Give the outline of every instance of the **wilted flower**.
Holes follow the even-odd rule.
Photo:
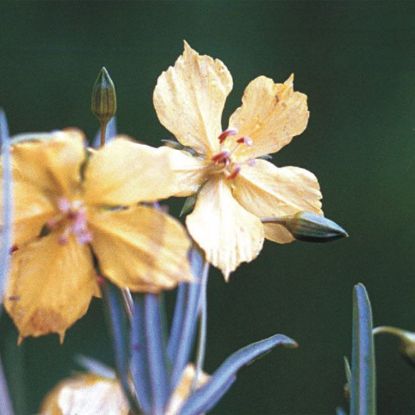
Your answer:
[[[183,227],[174,219],[162,212],[136,203],[153,201],[167,196],[157,184],[165,180],[166,153],[119,137],[95,152],[85,150],[83,134],[75,130],[52,133],[41,140],[22,141],[12,147],[14,203],[14,245],[16,249],[12,256],[12,264],[4,305],[18,327],[21,337],[34,336],[57,332],[62,338],[66,329],[85,314],[93,295],[98,295],[95,264],[103,275],[120,287],[142,292],[157,292],[175,287],[179,281],[190,281],[191,274],[187,259],[190,242]]]
[[[40,415],[74,415],[78,414],[87,415],[100,415],[104,414],[125,415],[129,415],[129,408],[118,381],[116,379],[108,378],[92,374],[82,374],[61,381],[46,397],[43,402],[40,411]]]
[[[307,170],[295,167],[279,168],[260,157],[276,152],[291,141],[293,137],[302,133],[308,123],[307,96],[293,90],[293,75],[282,84],[274,83],[272,79],[262,76],[255,79],[247,86],[240,106],[230,118],[228,128],[223,131],[221,127],[222,112],[226,98],[232,88],[232,77],[223,63],[208,56],[201,56],[185,42],[184,51],[175,64],[159,77],[153,96],[155,108],[160,122],[170,131],[184,147],[184,151],[173,150],[172,157],[182,157],[173,173],[181,189],[176,195],[187,196],[198,192],[193,213],[188,216],[186,221],[190,234],[204,250],[208,261],[222,270],[226,278],[242,262],[248,262],[255,258],[262,248],[264,237],[279,243],[291,242],[294,238],[289,231],[279,224],[261,224],[261,217],[292,215],[302,210],[321,214],[321,195],[318,182],[315,176]]]

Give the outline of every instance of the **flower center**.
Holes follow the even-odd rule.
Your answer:
[[[47,227],[50,231],[58,229],[62,231],[59,237],[59,243],[63,245],[68,243],[70,235],[74,235],[78,243],[82,244],[86,244],[92,241],[92,235],[87,226],[87,219],[86,208],[84,204],[81,200],[75,200],[71,201],[65,198],[58,198],[57,205],[59,212],[56,216],[47,221]]]
[[[236,178],[240,172],[242,164],[253,165],[255,159],[250,159],[243,163],[232,160],[232,156],[240,146],[252,146],[253,142],[251,138],[247,136],[243,136],[235,139],[239,132],[235,129],[229,128],[221,133],[218,138],[221,146],[221,151],[213,155],[211,159],[214,167],[213,173],[223,173],[227,179],[231,180]],[[229,143],[230,139],[233,142]]]

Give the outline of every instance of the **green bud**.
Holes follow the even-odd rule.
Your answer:
[[[394,327],[388,326],[380,326],[372,330],[374,335],[383,333],[390,334],[394,335],[399,338],[400,342],[399,350],[402,356],[413,366],[415,366],[415,333]]]
[[[103,67],[99,73],[92,90],[91,103],[91,109],[98,119],[101,124],[107,124],[111,118],[115,115],[117,107],[115,86],[105,67]]]
[[[327,242],[343,238],[348,236],[346,231],[333,221],[321,215],[310,212],[303,211],[293,215],[279,217],[263,218],[262,223],[272,223],[284,226],[297,240],[311,242]]]

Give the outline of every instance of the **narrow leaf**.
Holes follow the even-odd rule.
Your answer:
[[[115,378],[115,374],[112,368],[97,360],[93,358],[82,355],[76,355],[74,358],[75,362],[81,367],[90,373],[98,375],[102,377],[111,378]]]
[[[205,263],[202,252],[195,248],[190,252],[190,261],[193,275],[195,279],[193,283],[187,285],[185,300],[185,308],[183,320],[181,326],[179,340],[175,344],[177,348],[170,351],[171,359],[173,365],[170,384],[171,384],[171,390],[174,390],[181,378],[184,369],[188,362],[194,339],[198,308],[201,291],[201,280]]]
[[[145,324],[145,330],[147,347],[146,347],[151,386],[152,410],[152,415],[163,415],[165,405],[169,395],[169,388],[166,361],[164,341],[163,340],[162,323],[160,313],[160,309],[159,296],[154,294],[146,294],[144,300]]]
[[[239,350],[226,359],[224,363],[216,370],[208,382],[191,396],[184,405],[179,415],[196,415],[204,412],[213,407],[221,398],[230,386],[234,379],[239,369],[265,354],[273,348],[277,346],[282,346],[292,348],[297,347],[297,343],[285,335],[277,334],[269,338],[262,340],[247,346]]]
[[[107,280],[103,279],[101,285],[104,303],[113,344],[116,368],[119,380],[132,411],[137,414],[140,412],[136,398],[131,390],[129,382],[129,362],[130,358],[129,345],[129,324],[124,302],[123,293],[119,288]]]
[[[189,285],[185,283],[180,283],[177,289],[175,307],[173,317],[167,349],[168,355],[171,361],[173,356],[175,355],[179,345],[183,322],[185,313],[185,309],[188,286]]]
[[[3,211],[1,212],[3,225],[1,233],[0,260],[0,306],[3,300],[10,263],[10,254],[12,243],[12,211],[13,207],[12,194],[12,173],[11,168],[10,145],[9,135],[7,122],[5,114],[3,110],[0,110],[0,137],[2,160],[3,175],[2,179],[3,197],[1,203],[3,206]]]
[[[375,356],[372,329],[373,331],[372,315],[371,306],[367,292],[363,284],[358,284],[354,287],[353,298],[353,334],[352,357],[351,398],[350,404],[351,410],[351,415],[376,415],[376,393]]]
[[[147,349],[145,323],[144,296],[139,294],[133,295],[133,314],[131,322],[131,370],[132,378],[141,407],[146,415],[151,413],[151,383],[150,374],[147,356]]]

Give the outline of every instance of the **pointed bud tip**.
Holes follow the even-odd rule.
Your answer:
[[[262,219],[262,223],[272,223],[282,225],[298,240],[308,242],[328,242],[348,237],[349,236],[347,232],[335,222],[321,215],[306,211],[302,211],[293,215],[280,217]]]
[[[93,86],[91,98],[91,110],[97,117],[101,123],[107,123],[115,115],[117,107],[116,92],[115,86],[106,68],[102,67]]]

